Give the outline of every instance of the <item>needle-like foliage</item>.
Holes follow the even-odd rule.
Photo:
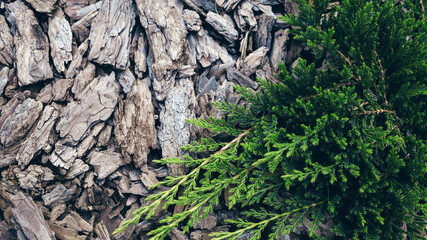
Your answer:
[[[211,235],[213,239],[235,239],[250,230],[253,234],[252,239],[275,239],[280,235],[290,233],[305,222],[310,222],[309,236],[315,238],[319,224],[327,217],[335,225],[330,229],[336,239],[401,239],[405,234],[412,239],[420,238],[426,222],[427,202],[427,62],[427,28],[424,10],[419,1],[407,1],[403,4],[390,0],[381,1],[345,0],[331,10],[327,0],[299,1],[299,16],[284,16],[283,20],[292,26],[291,34],[311,49],[314,57],[311,61],[300,59],[298,64],[290,73],[282,63],[280,67],[279,84],[259,79],[262,94],[237,86],[236,90],[248,104],[248,108],[217,102],[216,107],[226,112],[227,120],[190,120],[193,124],[233,136],[234,140],[224,144],[208,138],[183,149],[195,152],[211,151],[209,158],[197,159],[189,157],[160,160],[161,163],[185,164],[191,169],[187,175],[167,179],[159,184],[170,188],[149,197],[152,203],[136,211],[133,218],[116,231],[122,230],[129,224],[138,222],[141,217],[150,218],[158,207],[176,205],[186,206],[183,212],[161,220],[161,226],[149,232],[153,239],[163,239],[175,226],[188,233],[194,223],[213,211],[214,206],[222,203],[225,194],[227,207],[243,210],[244,218],[229,220],[231,232],[218,232]],[[326,63],[327,69],[316,69]]]

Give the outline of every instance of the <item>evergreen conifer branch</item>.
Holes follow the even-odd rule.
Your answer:
[[[163,209],[174,202],[173,198],[178,192],[179,187],[185,183],[191,178],[196,179],[202,167],[209,163],[213,157],[212,156],[219,155],[228,149],[247,135],[254,127],[246,130],[240,134],[235,138],[229,142],[217,152],[202,162],[199,166],[192,170],[189,174],[175,178],[169,179],[174,182],[179,181],[169,189],[163,192],[156,194],[150,196],[147,200],[151,200],[156,199],[150,204],[137,210],[133,213],[134,217],[131,219],[126,221],[118,228],[113,232],[113,235],[123,231],[128,225],[132,224],[136,224],[142,216],[146,215],[146,219],[149,219],[161,205],[163,200],[167,200],[167,202],[163,204]],[[202,205],[200,204],[186,212],[170,225],[164,226],[160,229],[154,231],[151,233],[157,235],[152,239],[161,239],[171,231],[177,224],[185,219],[189,214],[194,212],[211,198],[207,198]],[[158,184],[153,187],[159,186]]]
[[[135,223],[144,215],[148,220],[163,203],[163,208],[173,205],[186,206],[185,210],[162,220],[162,225],[151,232],[153,239],[163,239],[175,226],[185,232],[191,230],[194,223],[212,213],[214,206],[219,204],[242,211],[242,218],[226,220],[235,226],[231,231],[211,234],[217,239],[235,239],[248,231],[252,232],[252,239],[273,239],[296,230],[297,226],[305,225],[309,237],[340,237],[347,239],[397,239],[406,234],[413,239],[421,239],[426,220],[427,192],[427,76],[427,28],[422,1],[408,0],[401,5],[392,0],[343,0],[329,12],[327,0],[312,1],[296,0],[300,7],[299,15],[282,17],[292,28],[290,32],[312,50],[313,60],[299,59],[299,63],[290,73],[282,62],[279,66],[278,81],[257,79],[262,91],[255,92],[240,86],[235,87],[245,105],[236,105],[223,102],[214,105],[226,115],[226,119],[192,120],[188,122],[207,129],[237,137],[227,144],[208,139],[185,146],[184,150],[196,153],[221,149],[208,157],[199,159],[186,156],[181,159],[175,158],[158,160],[159,163],[183,163],[193,169],[186,175],[168,178],[157,184],[171,188],[150,196],[151,204],[136,211],[133,219],[125,223],[118,231],[131,223]],[[320,236],[317,230],[323,221],[332,221],[334,225],[330,235]],[[319,72],[320,63],[326,63],[327,69]],[[221,200],[224,192],[225,203]]]

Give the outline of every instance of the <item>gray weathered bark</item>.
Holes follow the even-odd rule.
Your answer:
[[[183,5],[181,1],[177,0],[150,0],[144,1],[140,0],[136,0],[140,21],[146,32],[148,40],[151,57],[152,59],[149,65],[150,74],[153,81],[153,87],[155,95],[158,100],[164,100],[166,96],[167,91],[175,85],[175,75],[182,65],[181,59],[186,47],[186,35],[187,33],[183,17]]]
[[[6,5],[9,23],[14,26],[14,42],[16,50],[16,55],[17,73],[20,86],[28,85],[40,81],[48,79],[53,77],[51,66],[49,64],[49,44],[48,39],[42,28],[40,26],[32,10],[25,5],[26,4],[19,0],[14,2],[13,2]]]
[[[104,0],[99,12],[93,21],[91,27],[91,31],[89,36],[90,44],[90,50],[88,59],[101,64],[108,64],[118,69],[125,70],[129,63],[129,47],[131,39],[130,34],[135,23],[135,11],[131,0]]]
[[[65,71],[65,64],[72,60],[72,33],[71,28],[69,22],[65,18],[65,16],[61,8],[54,11],[52,18],[49,19],[49,36],[51,51],[51,55],[55,66],[57,71],[61,73]]]

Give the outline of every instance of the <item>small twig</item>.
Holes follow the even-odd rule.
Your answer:
[[[337,86],[332,88],[324,89],[323,92],[329,90],[329,91],[333,91],[338,88],[344,87],[345,86],[349,86],[355,84],[352,82],[347,82],[349,83],[345,83],[337,84]],[[315,94],[317,95],[313,95],[306,97],[303,98],[306,100],[307,100],[311,99],[320,95],[321,94]]]
[[[384,89],[384,100],[387,106],[389,106],[389,105],[386,94],[386,86],[385,79],[386,69],[385,71],[382,65],[381,60],[378,53],[376,52],[378,51],[374,51],[375,55],[376,53],[378,63],[381,71],[383,87]]]
[[[352,70],[353,69],[354,69],[353,65],[350,59],[344,55],[341,51],[338,50],[338,52],[341,58],[345,60]],[[352,76],[352,78],[353,78],[357,81],[361,81],[361,77],[359,76],[356,77],[354,73]],[[363,56],[362,57],[363,59]]]
[[[359,115],[369,115],[373,114],[388,113],[392,114],[392,115],[396,116],[396,112],[394,111],[384,109],[380,109],[378,110],[370,111],[366,111],[356,114]]]
[[[355,107],[353,107],[353,110],[356,110],[361,109],[359,108],[364,106],[368,104],[368,102],[363,102],[361,105],[360,103],[360,107]]]
[[[423,0],[420,0],[421,10],[423,18],[425,17],[425,10],[423,2]]]

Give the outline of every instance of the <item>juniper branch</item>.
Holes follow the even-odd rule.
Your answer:
[[[160,206],[163,200],[167,198],[176,194],[180,186],[184,184],[190,177],[194,175],[198,175],[198,174],[202,167],[209,163],[212,157],[213,156],[218,155],[222,153],[229,148],[235,143],[240,141],[244,137],[251,131],[252,131],[254,127],[251,127],[239,135],[234,139],[228,143],[222,148],[217,152],[212,155],[203,162],[197,167],[184,177],[175,185],[168,190],[164,191],[159,198],[149,205],[137,210],[133,213],[134,217],[131,219],[126,221],[118,228],[113,232],[113,235],[123,231],[128,225],[132,224],[136,224],[143,215],[147,215],[147,218],[149,218],[153,215],[155,210]],[[165,208],[166,203],[162,208]]]

